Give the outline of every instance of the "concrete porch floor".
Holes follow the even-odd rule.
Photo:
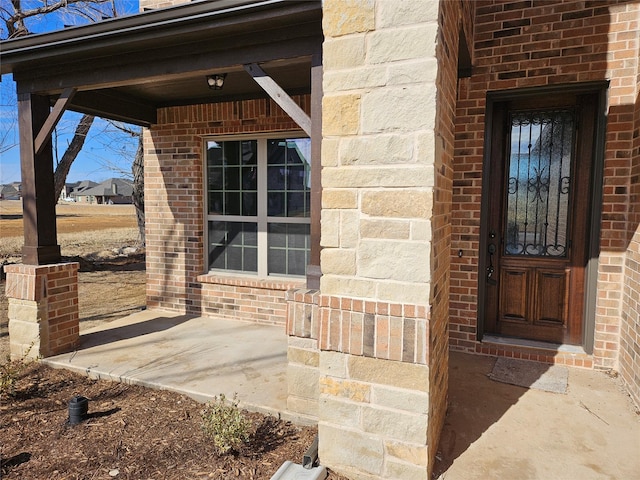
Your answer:
[[[604,372],[573,368],[568,368],[568,385],[566,395],[515,386],[491,380],[488,376],[497,358],[451,352],[449,375],[449,407],[438,449],[434,478],[441,480],[636,480],[640,479],[640,415],[624,388],[620,378],[611,378]]]
[[[567,394],[557,394],[500,383],[487,378],[497,358],[451,352],[450,358],[449,407],[438,449],[434,478],[445,480],[485,480],[498,479],[539,480],[640,479],[640,416],[622,386],[621,381],[598,371],[570,369]],[[283,327],[261,325],[223,319],[182,316],[159,311],[146,310],[81,334],[81,347],[75,352],[45,359],[45,363],[101,378],[176,391],[204,402],[221,393],[230,398],[236,392],[242,406],[250,410],[282,414],[283,418],[305,421],[286,412],[287,379],[287,339]]]
[[[80,348],[76,351],[44,359],[44,362],[54,367],[73,370],[94,377],[183,393],[199,401],[205,402],[222,393],[231,400],[236,392],[240,405],[249,410],[275,414],[282,413],[284,418],[304,420],[286,415],[287,387],[286,379],[287,357],[287,338],[283,326],[271,326],[223,319],[186,316],[163,311],[145,310],[91,329],[80,335]]]

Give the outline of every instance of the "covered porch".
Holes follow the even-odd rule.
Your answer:
[[[225,0],[214,2],[196,2],[45,34],[3,41],[1,74],[12,73],[17,85],[23,189],[24,229],[23,265],[8,269],[7,296],[12,300],[12,355],[19,358],[37,338],[30,355],[47,357],[74,349],[78,342],[77,265],[62,263],[57,236],[53,178],[52,133],[65,110],[74,111],[151,128],[143,133],[145,148],[145,197],[147,256],[147,305],[181,313],[208,315],[207,309],[226,309],[225,318],[234,318],[242,308],[216,300],[228,290],[251,291],[262,303],[248,306],[244,319],[262,314],[262,323],[284,322],[285,291],[291,288],[318,288],[320,275],[320,107],[322,95],[322,7],[320,2],[256,2],[248,0]],[[208,195],[202,139],[205,135],[276,132],[282,136],[286,130],[311,139],[310,236],[306,278],[295,278],[293,282],[216,278],[202,274],[207,272],[206,200]],[[184,122],[187,116],[190,122],[175,145],[168,145],[166,126]]]
[[[449,407],[437,454],[433,478],[500,479],[508,478],[547,479],[552,477],[565,479],[632,478],[640,469],[640,458],[635,454],[640,441],[640,417],[620,380],[599,371],[570,368],[565,393],[556,393],[493,381],[489,376],[497,359],[493,357],[451,352]],[[286,410],[286,337],[281,327],[260,325],[221,319],[184,316],[156,310],[146,310],[89,330],[83,334],[77,351],[48,358],[43,361],[53,367],[70,369],[94,377],[183,393],[203,402],[221,393],[230,398],[237,392],[241,407],[300,422],[307,420]]]

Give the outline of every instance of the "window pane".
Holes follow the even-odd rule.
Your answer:
[[[268,260],[269,272],[271,274],[279,274],[286,275],[286,250],[270,249]]]
[[[214,269],[233,270],[249,272],[257,272],[257,223],[250,223],[209,221],[209,268]]]
[[[281,190],[285,189],[285,182],[286,178],[285,176],[286,170],[284,166],[269,166],[267,169],[268,180],[267,182],[269,190]]]
[[[228,190],[239,190],[241,182],[240,181],[240,168],[236,167],[227,167],[225,170],[225,178],[226,182],[225,187]]]
[[[221,192],[209,192],[208,214],[223,214],[222,210],[223,198]]]
[[[305,251],[301,250],[288,250],[288,273],[296,275],[304,275],[306,271],[307,260],[307,256]]]
[[[285,196],[284,192],[274,192],[270,191],[268,194],[268,205],[267,212],[268,216],[283,216],[285,211]]]
[[[310,226],[307,224],[293,224],[271,223],[268,227],[268,274],[297,275],[304,275],[306,271],[306,266],[309,260],[309,236]]]
[[[305,194],[310,191],[310,138],[302,139],[268,139],[268,179],[267,183],[269,200],[268,216],[309,217],[309,209]]]
[[[226,192],[225,195],[225,207],[224,214],[229,215],[240,215],[241,210],[240,207],[240,192]]]
[[[242,215],[247,216],[257,216],[257,192],[248,192],[242,194]]]
[[[256,215],[255,195],[257,186],[257,141],[252,140],[248,141],[241,141],[207,142],[207,184],[209,203],[207,212],[210,214],[243,215],[252,216]],[[244,192],[250,193],[248,200],[254,199],[244,206],[242,202]]]

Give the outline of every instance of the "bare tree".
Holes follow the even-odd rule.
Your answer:
[[[56,166],[54,174],[54,190],[55,198],[59,199],[66,182],[67,177],[73,162],[84,145],[88,133],[94,121],[94,116],[90,115],[83,115],[75,130],[74,135],[69,145],[65,151],[61,159]]]
[[[112,17],[118,16],[115,0],[44,0],[24,2],[20,0],[10,0],[10,6],[4,3],[0,4],[0,17],[5,26],[8,39],[31,34],[27,24],[29,19],[36,19],[44,15],[55,12],[72,22],[78,19],[83,23],[89,23]],[[76,127],[74,135],[62,157],[56,166],[54,174],[55,198],[59,198],[71,167],[85,143],[90,129],[94,122],[94,117],[90,115],[83,115]],[[132,165],[132,172],[134,187],[133,197],[137,215],[141,244],[145,244],[144,225],[143,163],[142,136],[141,131],[123,127],[120,129],[137,138],[139,143]],[[2,138],[2,148],[10,148]]]
[[[22,0],[10,0],[10,6],[0,5],[0,16],[3,20],[8,34],[8,38],[15,38],[21,36],[27,35],[31,33],[26,24],[27,19],[34,18],[54,12],[58,12],[69,18],[78,17],[82,18],[87,22],[94,22],[106,17],[112,17],[117,16],[114,0],[41,0],[37,3],[31,2],[24,8]]]

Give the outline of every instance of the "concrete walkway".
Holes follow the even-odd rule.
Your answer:
[[[161,311],[146,310],[97,327],[81,335],[81,346],[77,351],[48,358],[43,361],[51,366],[74,370],[92,377],[117,381],[179,392],[201,401],[207,401],[222,393],[229,399],[236,393],[241,406],[249,410],[271,413],[286,413],[287,386],[286,381],[287,355],[287,338],[283,327],[259,325],[251,323],[213,318],[183,316]]]
[[[640,416],[619,379],[609,377],[605,372],[568,368],[568,392],[561,394],[515,386],[491,380],[488,376],[496,362],[494,358],[452,352],[450,356],[449,385],[449,408],[439,446],[434,477],[443,480],[640,480]]]

